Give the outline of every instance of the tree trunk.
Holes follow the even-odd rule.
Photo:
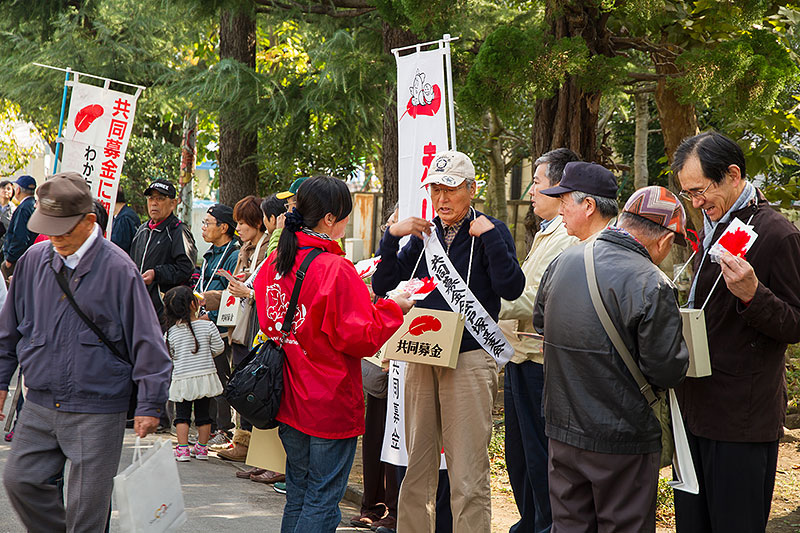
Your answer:
[[[597,146],[597,126],[601,96],[599,92],[588,93],[581,90],[575,77],[569,75],[562,86],[557,89],[553,97],[537,101],[535,105],[535,114],[532,138],[532,160],[553,149],[567,147],[587,161],[600,161]],[[554,39],[569,37],[580,37],[584,39],[591,55],[601,55],[614,56],[608,45],[606,26],[608,14],[603,12],[593,3],[577,0],[547,0],[545,17],[550,26],[550,33]],[[531,243],[536,226],[531,206],[525,224],[527,231],[526,242]]]
[[[486,210],[488,214],[506,223],[507,219],[506,196],[506,167],[502,149],[502,142],[500,138],[503,128],[500,120],[494,112],[488,111],[484,117],[487,134],[487,139],[485,145],[487,149],[490,168],[489,183],[487,187],[486,204]]]
[[[634,168],[634,186],[636,190],[648,186],[649,176],[647,161],[648,157],[648,130],[650,117],[649,110],[649,93],[643,92],[636,92],[634,95],[635,113],[635,142],[633,168]]]
[[[196,135],[198,115],[196,111],[189,110],[184,114],[183,127],[183,139],[181,147],[181,159],[179,184],[180,188],[179,193],[178,217],[191,228],[192,218],[192,200],[193,196],[192,189],[193,181],[195,173],[196,151]]]
[[[383,211],[381,220],[386,220],[392,213],[398,201],[398,125],[396,95],[396,80],[391,80],[387,87],[387,103],[383,120],[383,134],[381,155],[383,174],[382,178],[383,192]],[[383,22],[382,26],[383,48],[384,53],[391,54],[391,49],[407,46],[419,42],[418,37],[411,32],[397,28]]]
[[[698,133],[698,127],[695,109],[693,105],[679,103],[677,94],[668,87],[668,76],[678,72],[674,62],[675,56],[671,57],[653,54],[652,59],[658,74],[665,75],[656,83],[655,100],[658,111],[666,153],[669,163],[673,162],[675,152],[682,140]],[[691,202],[683,201],[690,222],[690,226],[696,229],[702,227],[702,216],[700,212],[692,207]],[[680,188],[675,175],[670,181],[669,188],[674,192],[678,192]]]
[[[220,133],[219,161],[220,175],[220,203],[232,206],[240,199],[251,194],[257,194],[258,172],[256,157],[258,144],[256,131],[248,131],[242,128],[236,118],[241,106],[234,103],[229,109],[220,113],[219,121]],[[220,59],[230,58],[238,61],[255,70],[255,33],[256,27],[255,14],[251,9],[238,11],[222,10],[220,20]],[[244,87],[242,91],[241,99],[256,99],[256,94]]]

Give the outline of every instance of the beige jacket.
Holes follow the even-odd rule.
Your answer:
[[[548,225],[546,229],[535,234],[533,243],[530,251],[522,266],[526,281],[526,286],[521,296],[513,301],[501,300],[501,309],[499,315],[501,328],[516,351],[511,362],[520,363],[530,360],[542,363],[542,341],[528,338],[519,338],[512,331],[519,331],[534,332],[532,321],[533,308],[540,281],[546,269],[552,260],[568,247],[578,243],[578,239],[568,234],[560,214]]]

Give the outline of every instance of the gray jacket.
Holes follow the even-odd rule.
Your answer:
[[[550,264],[542,279],[533,314],[534,328],[544,335],[544,378],[543,407],[548,437],[573,446],[595,452],[623,454],[645,454],[660,451],[660,425],[602,326],[590,299],[584,265],[584,245],[568,248]],[[688,351],[683,340],[681,319],[673,290],[667,278],[652,262],[646,249],[628,234],[614,229],[606,229],[598,237],[595,248],[596,273],[601,296],[611,318],[644,375],[652,385],[663,389],[672,388],[682,382],[688,367]]]
[[[38,243],[29,249],[17,263],[6,303],[0,312],[0,390],[7,390],[12,375],[19,362],[28,390],[27,400],[48,408],[81,413],[114,413],[127,411],[133,380],[138,386],[137,416],[159,416],[167,400],[172,366],[151,301],[137,268],[124,251],[103,238],[97,238],[81,259],[70,281],[70,287],[81,310],[95,322],[131,364],[118,359],[79,317],[63,294],[56,280],[56,271],[62,269],[63,261],[53,252],[50,242]]]

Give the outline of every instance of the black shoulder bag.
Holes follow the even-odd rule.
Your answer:
[[[123,362],[132,366],[132,362],[122,354],[97,325],[86,315],[83,312],[77,304],[71,291],[64,271],[66,267],[64,266],[60,271],[56,272],[56,278],[59,285],[65,295],[76,313],[83,321],[98,337],[115,356]],[[127,418],[130,419],[134,418],[137,403],[138,387],[134,381],[127,412]]]
[[[303,280],[310,264],[323,250],[315,248],[307,255],[296,274],[296,280],[288,307],[286,311],[281,329],[282,337],[279,344],[269,340],[253,348],[248,355],[235,369],[223,393],[224,397],[236,411],[258,429],[271,429],[279,425],[275,418],[278,414],[283,388],[283,370],[285,354],[283,345],[289,334],[293,321]]]

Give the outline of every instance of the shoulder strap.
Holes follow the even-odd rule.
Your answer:
[[[89,327],[117,358],[126,363],[131,362],[123,356],[114,344],[110,341],[99,327],[90,319],[82,311],[77,304],[71,291],[64,271],[66,267],[64,266],[61,270],[55,273],[56,279],[60,287],[75,311],[85,324]],[[51,250],[51,261],[53,256]]]
[[[588,285],[591,299],[596,312],[607,334],[639,387],[641,392],[651,407],[659,400],[639,368],[613,323],[601,298],[596,277],[593,252],[594,242],[585,244],[584,255],[584,260]]]
[[[294,317],[301,287],[307,270],[311,262],[324,251],[319,248],[313,248],[306,257],[299,268],[296,274],[296,280],[284,319],[281,331],[284,341],[288,336]]]

